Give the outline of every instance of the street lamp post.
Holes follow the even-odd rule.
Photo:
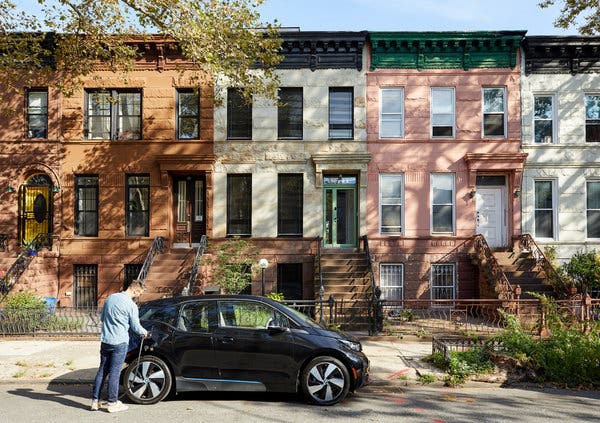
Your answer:
[[[268,266],[268,260],[264,258],[263,258],[259,260],[258,265],[261,270],[262,274],[261,289],[261,295],[264,296],[265,294],[265,270]]]

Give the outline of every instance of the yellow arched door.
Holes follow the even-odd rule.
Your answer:
[[[36,238],[37,235],[42,234],[47,235],[51,233],[52,229],[52,204],[51,189],[52,183],[50,179],[47,175],[40,174],[30,177],[26,183],[20,187],[20,240],[21,244],[26,245]]]

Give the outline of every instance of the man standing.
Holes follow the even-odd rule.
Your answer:
[[[97,411],[99,407],[99,397],[105,381],[107,378],[108,404],[107,408],[108,412],[117,412],[129,409],[118,398],[120,372],[124,362],[129,343],[129,329],[143,337],[147,337],[151,334],[140,325],[138,307],[132,300],[142,294],[144,289],[140,281],[132,282],[125,291],[110,295],[104,304],[101,314],[101,320],[103,324],[101,334],[100,365],[95,380],[93,391],[92,411]]]

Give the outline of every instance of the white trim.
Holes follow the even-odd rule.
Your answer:
[[[380,263],[379,268],[379,286],[382,292],[382,298],[390,300],[401,301],[405,300],[405,293],[404,286],[405,282],[404,273],[404,263]],[[400,279],[401,285],[389,285],[385,286],[382,282],[383,281],[382,274],[383,274],[382,269],[384,267],[390,267],[393,266],[400,266]],[[384,288],[394,289],[396,290],[400,290],[401,294],[401,298],[385,298],[383,294]]]
[[[430,87],[430,134],[431,138],[440,139],[452,139],[456,138],[456,104],[455,87]],[[433,136],[433,119],[434,115],[433,110],[433,95],[434,91],[450,91],[452,94],[452,136]],[[440,124],[435,126],[441,126]]]
[[[456,231],[456,177],[455,173],[447,172],[435,172],[430,174],[430,190],[429,195],[430,217],[430,234],[435,235],[454,235]],[[433,229],[433,180],[435,175],[452,175],[452,204],[451,202],[452,210],[452,232],[435,232]],[[440,204],[441,205],[448,205],[448,203]]]
[[[558,144],[558,125],[557,102],[557,97],[555,93],[536,92],[532,94],[533,96],[532,108],[531,133],[531,141],[532,145],[540,146],[547,145]],[[552,142],[535,142],[535,124],[536,120],[535,115],[535,101],[536,97],[550,97],[552,101],[552,114],[551,118],[552,128]]]
[[[507,109],[507,90],[505,86],[486,86],[481,88],[481,111],[482,115],[481,124],[481,129],[482,139],[490,139],[507,138],[507,122],[508,118]],[[485,115],[490,114],[499,115],[501,112],[485,112],[485,98],[484,94],[485,90],[491,90],[494,89],[501,89],[503,93],[503,109],[502,113],[503,117],[503,135],[485,135]]]
[[[533,232],[536,239],[546,241],[558,241],[559,239],[558,232],[559,234],[558,219],[558,187],[557,178],[533,178]],[[536,204],[536,191],[535,186],[537,182],[551,182],[552,198],[552,219],[553,229],[552,227],[553,237],[542,237],[537,235],[536,230],[536,223],[535,214],[537,209]],[[540,210],[549,210],[547,209],[538,209]]]
[[[404,87],[384,87],[379,89],[379,127],[378,127],[380,139],[397,138],[404,138],[404,129],[405,123],[404,114]],[[400,91],[401,95],[401,111],[398,113],[386,113],[386,115],[390,115],[394,116],[399,115],[399,120],[401,124],[400,131],[400,135],[384,136],[382,133],[382,124],[384,112],[383,111],[383,91]]]
[[[430,264],[430,268],[429,275],[430,273],[429,281],[430,299],[434,300],[433,296],[433,292],[434,288],[447,288],[449,285],[433,285],[433,278],[434,274],[433,269],[436,266],[452,266],[453,271],[452,274],[453,281],[452,288],[452,298],[443,298],[450,300],[455,300],[457,295],[457,262],[438,262]]]
[[[592,209],[588,208],[587,200],[588,196],[588,183],[596,183],[600,184],[600,179],[594,178],[589,178],[591,179],[586,179],[585,184],[585,194],[584,198],[585,210],[585,221],[586,223],[585,228],[586,240],[596,241],[600,241],[600,237],[596,238],[589,237],[588,232],[588,211],[591,210],[600,210],[600,209]]]
[[[405,181],[404,174],[390,173],[379,173],[379,201],[378,205],[379,223],[379,233],[382,235],[403,235],[405,231],[405,227],[404,223],[405,217]],[[382,208],[383,204],[382,195],[382,190],[381,188],[383,179],[398,180],[399,178],[401,185],[401,195],[399,204],[401,208],[400,214],[401,212],[400,220],[401,230],[398,232],[382,232],[382,223],[383,215]],[[392,204],[384,204],[387,205],[394,205]]]

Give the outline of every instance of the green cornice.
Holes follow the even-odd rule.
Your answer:
[[[527,31],[499,31],[493,32],[481,31],[479,32],[368,32],[372,47],[371,56],[371,71],[378,68],[423,69],[452,69],[461,68],[465,70],[473,68],[514,68],[516,64],[518,47]]]

